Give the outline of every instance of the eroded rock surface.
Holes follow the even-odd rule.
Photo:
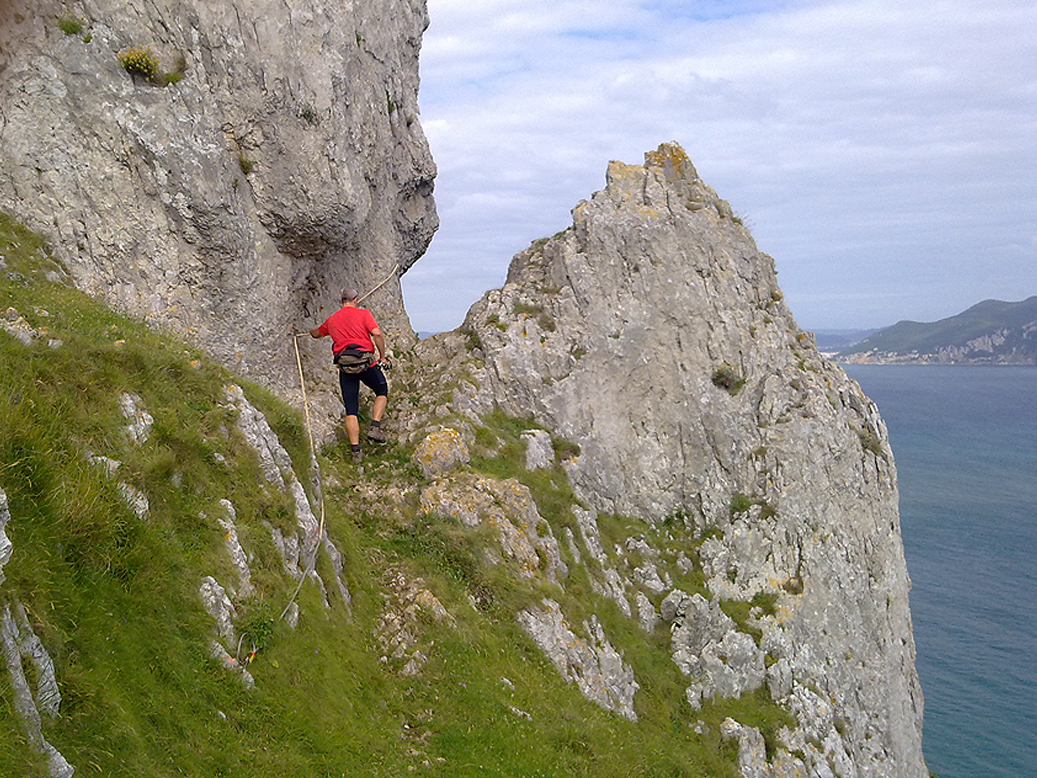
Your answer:
[[[302,322],[318,321],[337,307],[339,289],[347,283],[368,291],[388,279],[368,301],[391,340],[413,338],[401,299],[398,277],[422,255],[438,224],[431,194],[436,171],[417,118],[418,52],[428,19],[424,0],[327,2],[160,0],[143,5],[125,0],[87,0],[72,6],[56,0],[9,0],[0,5],[0,207],[48,235],[79,286],[132,313],[191,337],[226,364],[285,390],[297,391],[290,330]],[[124,70],[119,54],[145,47],[154,55],[158,72],[153,82]],[[64,34],[56,20],[72,11],[84,25],[80,34]]]
[[[610,643],[595,616],[584,625],[585,637],[576,634],[568,624],[558,603],[551,600],[544,600],[541,607],[526,608],[519,615],[519,622],[556,666],[562,675],[577,685],[587,698],[636,722],[637,718],[633,705],[634,696],[639,686],[630,667]]]
[[[23,605],[16,599],[10,602],[4,602],[0,608],[0,652],[3,656],[7,671],[6,685],[10,688],[12,709],[20,720],[31,746],[46,757],[48,773],[52,778],[71,778],[75,770],[62,754],[46,738],[43,731],[44,724],[52,722],[60,714],[61,698],[53,660],[32,627]],[[6,492],[0,488],[0,583],[4,582],[3,568],[9,561],[13,553],[13,543],[4,531],[11,518]]]
[[[808,758],[809,774],[823,775],[829,764],[850,764],[859,776],[925,776],[921,747],[922,696],[914,666],[914,647],[907,596],[910,587],[900,538],[896,473],[884,425],[876,408],[841,370],[821,357],[810,334],[800,331],[783,301],[771,258],[761,253],[728,204],[703,182],[681,148],[666,143],[639,165],[610,163],[606,188],[573,209],[573,226],[515,256],[504,288],[489,292],[472,308],[460,333],[470,351],[469,374],[453,392],[452,412],[471,418],[496,408],[518,418],[532,417],[554,435],[577,444],[580,452],[563,463],[577,495],[590,511],[574,510],[583,542],[602,572],[591,582],[647,626],[653,617],[637,594],[660,596],[670,589],[643,548],[603,549],[593,524],[594,512],[623,514],[655,524],[677,523],[698,541],[682,564],[702,573],[711,599],[754,603],[746,623],[737,625],[704,599],[694,607],[696,623],[717,633],[695,634],[675,606],[662,617],[672,622],[674,659],[689,676],[689,700],[732,694],[767,683],[777,702],[796,713],[802,725],[788,741]],[[459,340],[446,336],[420,347],[431,357]],[[633,570],[616,562],[624,556],[638,559]]]

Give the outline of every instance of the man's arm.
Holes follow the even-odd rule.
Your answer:
[[[318,339],[324,336],[320,332],[319,326],[318,328],[313,328],[309,330],[309,334],[314,338]]]
[[[378,351],[379,357],[379,361],[384,361],[386,352],[385,347],[385,340],[380,328],[376,327],[370,334],[373,342]]]

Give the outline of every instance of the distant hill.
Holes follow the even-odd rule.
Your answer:
[[[848,349],[878,330],[873,329],[847,329],[813,330],[818,349],[824,352],[836,352]]]
[[[840,353],[839,358],[846,362],[966,364],[1037,364],[1037,295],[1020,302],[989,300],[978,303],[960,314],[930,323],[903,321],[875,333]]]

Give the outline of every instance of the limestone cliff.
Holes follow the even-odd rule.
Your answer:
[[[206,624],[208,652],[258,690],[319,697],[323,708],[305,737],[331,744],[316,750],[382,775],[371,756],[391,752],[394,768],[431,755],[456,762],[485,746],[486,702],[518,720],[523,748],[488,749],[485,759],[544,745],[554,730],[602,733],[639,743],[649,731],[677,755],[696,736],[715,737],[717,712],[760,690],[795,718],[765,749],[759,727],[727,717],[722,734],[737,740],[743,776],[923,776],[921,717],[892,455],[878,411],[796,326],[776,284],[773,264],[677,146],[663,145],[640,166],[611,164],[606,188],[575,208],[573,227],[518,254],[505,285],[474,305],[462,329],[418,345],[395,379],[392,422],[402,444],[358,471],[339,461],[329,473],[331,532],[322,536],[305,490],[250,399],[215,372],[165,356],[147,371],[151,337],[122,321],[80,332],[98,313],[48,312],[23,286],[61,282],[60,268],[34,275],[0,259],[11,304],[0,340],[12,369],[1,418],[12,469],[0,479],[0,559],[9,571],[41,553],[24,529],[38,504],[57,516],[47,576],[86,566],[112,592],[154,580],[160,540],[204,537],[221,551],[204,555],[187,597],[167,582],[183,618],[148,612],[145,633],[190,623],[199,599],[217,625]],[[392,337],[411,339],[397,278],[421,255],[437,224],[430,193],[435,170],[417,122],[417,54],[427,18],[422,0],[250,2],[83,0],[73,3],[0,2],[0,206],[47,234],[77,285],[143,319],[187,335],[225,364],[285,391],[292,387],[290,326],[321,319],[346,281],[377,292],[371,303]],[[77,675],[78,651],[102,663],[73,612],[59,641],[46,593],[23,567],[4,594],[4,651],[28,742],[63,774],[52,734],[72,763],[88,763],[69,732],[84,732],[118,706],[95,703],[107,686]],[[21,425],[38,416],[34,396],[81,379],[83,345],[112,372],[84,385],[108,420],[61,439],[68,461],[91,463],[102,500],[85,501],[95,534],[60,534],[83,520],[60,486],[38,495],[51,455],[35,454]],[[299,585],[312,613],[329,612],[321,632],[270,642],[268,666],[241,667],[243,636],[288,584]],[[68,730],[47,718],[37,671],[18,681],[38,630],[52,643],[77,647],[59,656],[57,677],[72,682]],[[501,616],[551,659],[551,667],[610,715],[583,712],[560,727],[551,716],[569,704],[514,634],[499,638]],[[223,744],[198,736],[209,761],[189,770],[195,742],[177,734],[151,748],[152,763],[198,775],[222,772]],[[379,658],[355,698],[333,685],[297,684],[297,667],[342,673],[373,634]],[[203,720],[242,740],[255,709],[234,687]],[[518,443],[492,427],[494,410],[531,419],[521,437],[526,465],[509,474],[494,471]],[[594,749],[578,738],[507,774],[558,773],[573,753],[593,764]],[[162,641],[155,655],[180,658],[183,679],[195,672],[198,635]],[[177,717],[142,707],[132,750],[149,749],[151,727]],[[369,753],[339,728],[322,726],[323,717],[371,725]],[[463,696],[456,666],[481,679],[481,702]],[[681,703],[657,701],[667,673],[679,674]],[[119,58],[137,47],[146,66],[129,73]],[[239,759],[256,760],[267,744],[242,743]],[[170,375],[202,398],[171,397]],[[106,395],[112,374],[127,387],[116,402]],[[113,433],[115,408],[131,422],[130,433]],[[438,682],[405,687],[402,679],[427,673]],[[175,431],[187,413],[198,415],[190,434]],[[187,692],[169,705],[190,718]],[[43,425],[49,437],[82,420]],[[663,646],[665,671],[644,657]],[[60,365],[61,382],[32,375]],[[150,667],[127,648],[127,668]],[[125,622],[113,639],[135,646]],[[286,661],[305,642],[308,663]],[[351,585],[362,587],[353,621]],[[136,732],[112,720],[105,732]],[[150,413],[161,433],[148,439]],[[481,656],[466,655],[474,634]],[[366,688],[386,691],[373,705]]]
[[[810,335],[799,330],[783,301],[771,259],[760,252],[729,206],[701,181],[682,149],[669,143],[646,155],[645,166],[610,164],[606,188],[573,209],[573,227],[516,255],[504,287],[490,292],[472,308],[462,329],[475,355],[452,406],[472,419],[494,407],[535,421],[579,447],[564,465],[583,508],[575,508],[585,542],[597,535],[595,515],[622,514],[691,532],[708,589],[707,597],[674,588],[653,571],[658,552],[640,541],[626,548],[645,564],[610,570],[603,555],[599,587],[650,627],[660,617],[671,624],[673,658],[688,677],[688,699],[694,705],[715,695],[735,695],[766,683],[775,699],[795,714],[801,726],[784,741],[811,775],[925,776],[921,747],[922,696],[915,670],[906,567],[900,538],[896,472],[883,423],[875,407],[843,372],[820,356]],[[720,599],[749,602],[756,644],[718,608]],[[775,775],[798,774],[787,765],[771,765]],[[665,596],[658,612],[651,601]]]
[[[388,279],[371,299],[386,330],[403,341],[414,337],[402,306],[398,277],[422,254],[438,224],[431,195],[435,170],[417,118],[418,54],[427,16],[424,0],[318,0],[241,2],[90,0],[71,2],[7,0],[0,7],[0,207],[50,236],[56,253],[81,287],[139,317],[187,335],[227,365],[284,389],[294,381],[290,327],[320,319],[337,305],[338,290],[347,282],[367,290]],[[154,73],[128,72],[119,57],[136,48],[149,50]]]
[[[152,774],[281,776],[290,764],[298,774],[398,775],[658,775],[793,778],[921,777],[921,697],[915,672],[892,456],[878,412],[845,375],[822,359],[785,309],[767,259],[676,146],[666,144],[639,166],[612,165],[607,188],[574,210],[574,227],[518,255],[507,284],[475,305],[463,330],[420,342],[393,370],[392,442],[369,448],[358,466],[346,446],[328,445],[313,461],[303,421],[272,397],[158,333],[75,292],[35,236],[0,218],[0,523],[0,634],[6,667],[0,761],[23,775],[67,776],[75,767],[114,776]]]

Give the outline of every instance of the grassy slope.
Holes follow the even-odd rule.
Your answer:
[[[0,601],[20,600],[55,662],[63,698],[60,717],[43,732],[83,776],[388,776],[418,774],[450,776],[734,776],[735,745],[719,740],[719,724],[727,714],[770,731],[788,719],[762,694],[691,711],[683,700],[683,681],[668,655],[666,630],[648,638],[610,603],[591,593],[586,571],[575,564],[566,591],[520,582],[506,567],[490,565],[482,551],[488,536],[423,516],[410,498],[388,520],[373,504],[357,502],[351,485],[357,474],[337,447],[324,451],[321,464],[328,486],[328,529],[344,553],[352,608],[335,599],[326,614],[312,587],[303,587],[301,624],[294,632],[274,620],[293,590],[262,521],[289,529],[295,524],[287,496],[264,484],[255,458],[234,430],[232,414],[221,405],[224,384],[238,380],[190,347],[157,334],[44,275],[53,267],[41,240],[0,215],[0,315],[10,306],[63,344],[53,349],[44,340],[27,347],[0,331],[0,484],[10,499],[13,557],[6,567]],[[581,698],[515,624],[515,609],[546,594],[561,601],[571,614],[595,612],[638,676],[638,724],[633,724]],[[251,552],[256,597],[239,603],[239,627],[262,637],[252,668],[257,687],[250,692],[206,657],[213,624],[201,608],[197,586],[207,573],[225,582],[234,576],[214,514],[222,497],[234,502],[242,544]],[[390,567],[422,579],[456,618],[456,627],[428,621],[420,626],[430,662],[418,677],[403,678],[381,659],[375,633],[385,602],[384,572]],[[520,423],[494,417],[479,436],[486,449],[472,464],[498,477],[517,475],[527,482],[556,534],[573,521],[563,472],[527,474],[518,464]],[[6,670],[0,669],[0,776],[46,775],[14,713]],[[300,417],[255,386],[245,390],[289,447],[299,473],[308,458]],[[412,493],[422,484],[406,450],[391,445],[365,463],[365,478]],[[150,440],[140,448],[128,444],[117,399],[122,392],[138,393],[156,420]],[[116,477],[141,489],[150,499],[151,517],[143,522],[125,505],[113,481],[83,457],[86,450],[124,462]],[[614,540],[650,529],[614,516],[602,529]]]
[[[993,300],[984,301],[959,314],[931,323],[903,321],[870,336],[842,353],[846,355],[874,350],[891,353],[933,353],[940,348],[950,346],[963,346],[971,340],[993,333],[1003,328],[1016,329],[1037,320],[1037,295],[1019,302],[1009,303]]]

